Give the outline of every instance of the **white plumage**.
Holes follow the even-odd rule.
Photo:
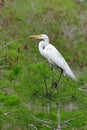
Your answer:
[[[47,35],[43,34],[39,35],[34,35],[29,37],[39,38],[37,39],[41,39],[44,40],[40,42],[39,45],[39,50],[41,55],[46,58],[51,65],[58,67],[62,70],[64,75],[67,75],[73,79],[73,80],[77,80],[77,79],[72,71],[67,63],[64,58],[60,53],[53,45],[49,43],[49,39]]]

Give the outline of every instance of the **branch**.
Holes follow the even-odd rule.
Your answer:
[[[86,86],[86,88],[82,87],[77,88],[81,91],[86,92],[87,92],[87,88],[87,86]],[[86,85],[87,84],[84,84]]]
[[[60,123],[61,125],[60,116],[60,103],[61,102],[57,103],[58,115],[58,126],[57,130],[61,130],[61,126]]]
[[[28,124],[28,126],[32,127],[36,130],[38,130],[36,126],[32,124]]]
[[[54,102],[54,100],[51,100],[46,98],[42,96],[39,96],[39,98],[41,98],[45,100],[46,101],[50,102]]]
[[[66,124],[71,121],[82,118],[85,114],[83,112],[83,114],[77,117],[74,117],[63,122],[65,124]]]
[[[42,122],[49,124],[54,124],[53,121],[49,120],[51,121],[43,120],[45,119],[40,119],[34,116],[32,117],[38,121],[44,123]]]
[[[33,121],[33,118],[36,122],[37,120],[36,125],[38,121],[39,123],[37,124],[39,124],[46,127],[50,128],[54,128],[50,126],[52,123],[53,122],[44,121],[46,120],[39,119],[33,116],[32,119],[31,118],[27,118],[29,119]],[[47,123],[48,123],[48,124],[44,124]],[[50,123],[51,124],[49,124],[49,123]]]

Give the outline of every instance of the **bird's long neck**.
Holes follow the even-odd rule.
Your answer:
[[[44,42],[49,44],[49,40],[48,36],[45,40],[44,38]]]
[[[45,57],[45,55],[44,51],[45,47],[49,44],[49,40],[43,40],[45,41],[41,41],[39,44],[39,50],[41,54],[41,55]]]

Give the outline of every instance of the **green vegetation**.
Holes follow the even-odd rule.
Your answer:
[[[86,83],[87,79],[87,17],[87,4],[86,0],[80,3],[79,0],[26,0],[3,0],[0,3],[0,129],[3,130],[54,130],[58,129],[58,103],[60,103],[60,112],[61,126],[63,130],[87,130],[87,93],[85,92],[79,91],[79,87],[84,86],[81,82]],[[58,92],[51,85],[51,72],[50,65],[39,55],[38,46],[38,40],[34,40],[29,38],[28,36],[34,34],[41,34],[44,33],[48,35],[52,44],[60,51],[67,61],[75,73],[78,78],[80,82],[78,83],[76,83],[69,78],[62,77],[59,87]],[[60,73],[58,69],[54,69],[54,82],[56,81]],[[46,81],[49,93],[47,97],[46,93],[46,88],[45,81]]]

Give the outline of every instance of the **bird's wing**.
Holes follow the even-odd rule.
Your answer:
[[[64,70],[65,67],[67,63],[66,62],[62,55],[61,55],[59,51],[58,53],[58,51],[53,45],[49,44],[45,49],[44,51],[47,58],[52,64],[53,62],[53,65],[58,66]]]
[[[44,51],[45,53],[46,58],[47,58],[50,63],[56,66],[58,66],[63,69],[64,73],[71,77],[71,78],[75,80],[76,78],[72,71],[71,70],[69,66],[62,55],[60,53],[53,45],[49,44],[45,49]]]

